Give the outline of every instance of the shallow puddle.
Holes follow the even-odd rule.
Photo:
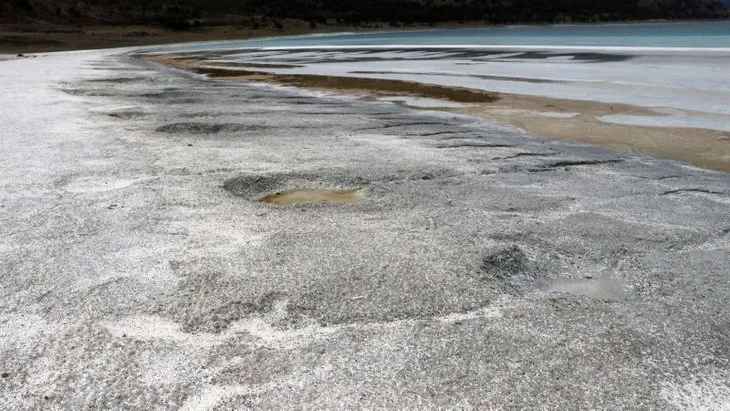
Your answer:
[[[607,279],[560,279],[553,280],[546,284],[546,291],[551,292],[556,292],[584,296],[596,299],[611,301],[622,300],[625,296],[620,284],[614,281]]]
[[[288,205],[302,203],[348,203],[355,204],[359,203],[362,198],[362,193],[361,188],[343,190],[315,189],[300,189],[281,192],[265,196],[258,200],[260,202],[281,205]]]

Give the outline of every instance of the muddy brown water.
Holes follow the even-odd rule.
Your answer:
[[[356,204],[360,202],[362,198],[362,188],[354,188],[343,190],[319,189],[300,189],[281,192],[265,196],[257,200],[260,202],[279,205],[288,205],[304,203],[345,203]]]

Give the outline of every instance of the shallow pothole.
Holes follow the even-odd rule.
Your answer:
[[[326,176],[311,174],[286,173],[288,174],[254,175],[243,175],[225,181],[222,188],[234,195],[246,198],[251,201],[276,205],[311,204],[357,204],[361,202],[364,196],[364,186],[368,184],[367,180],[356,177],[351,177],[338,174]]]

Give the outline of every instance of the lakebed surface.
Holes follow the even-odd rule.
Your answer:
[[[65,408],[241,409],[246,408],[427,408],[724,408],[730,400],[730,276],[730,180],[726,174],[674,162],[568,142],[541,139],[516,129],[452,113],[418,112],[391,102],[319,95],[281,86],[219,81],[132,58],[131,51],[97,51],[54,54],[0,62],[0,98],[5,111],[0,119],[0,405],[2,409]],[[294,197],[322,201],[281,205],[268,200]]]
[[[485,118],[516,127],[540,136],[584,142],[622,151],[636,151],[658,157],[682,160],[701,167],[730,172],[730,78],[730,21],[653,24],[495,27],[476,29],[436,30],[289,37],[189,44],[162,47],[144,57],[165,64],[235,81],[264,81],[332,92],[356,93],[374,98],[395,99],[410,107],[423,107]],[[424,101],[422,97],[451,100],[446,102],[436,100]]]

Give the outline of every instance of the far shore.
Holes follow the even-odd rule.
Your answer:
[[[66,27],[25,25],[0,25],[0,53],[13,54],[23,54],[91,49],[143,46],[205,41],[243,40],[260,37],[306,34],[316,32],[328,32],[347,31],[347,27],[331,26],[323,26],[317,30],[313,30],[302,21],[298,24],[290,24],[281,29],[269,27],[254,28],[232,25],[203,27],[196,29],[180,31],[148,26],[118,26],[113,25],[105,26]]]
[[[140,25],[125,25],[67,26],[20,24],[0,24],[0,54],[23,54],[94,49],[159,45],[192,42],[245,40],[260,38],[350,32],[362,33],[400,30],[407,31],[443,29],[490,27],[486,24],[447,22],[430,25],[420,24],[393,26],[383,23],[357,27],[352,25],[340,24],[320,24],[312,27],[309,22],[298,20],[284,20],[281,28],[269,26],[261,26],[257,28],[236,24],[204,26],[187,30],[176,30]]]
[[[516,127],[532,134],[553,139],[577,141],[604,147],[621,152],[638,152],[661,158],[679,160],[703,168],[730,173],[730,132],[705,129],[668,127],[655,127],[607,123],[599,120],[604,115],[626,114],[631,115],[661,115],[652,109],[629,105],[560,99],[523,95],[485,92],[480,90],[450,88],[407,81],[386,80],[308,75],[281,75],[245,70],[218,70],[202,67],[205,61],[174,54],[159,55],[141,55],[142,59],[169,66],[201,73],[220,80],[266,82],[328,92],[360,95],[364,98],[375,98],[404,96],[437,99],[466,104],[460,107],[429,107],[429,110],[438,110],[483,118]]]

